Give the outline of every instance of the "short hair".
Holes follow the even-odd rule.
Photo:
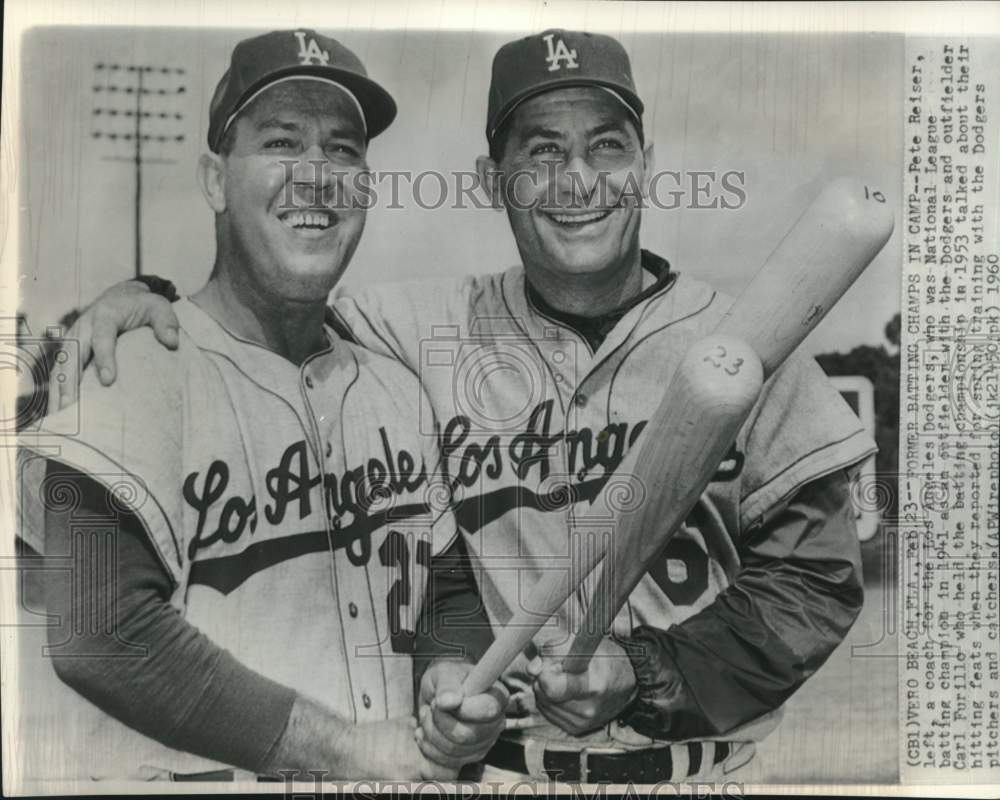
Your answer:
[[[510,122],[513,115],[509,115],[495,131],[489,143],[489,155],[495,164],[499,165],[504,155],[509,134]]]
[[[237,126],[235,119],[226,130],[218,146],[218,154],[224,157],[228,157],[232,152],[236,144],[237,132],[236,134]]]

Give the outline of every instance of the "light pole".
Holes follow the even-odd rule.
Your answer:
[[[144,165],[174,163],[174,159],[165,157],[160,151],[185,140],[184,117],[180,101],[185,94],[184,69],[166,66],[98,62],[95,66],[93,124],[91,137],[113,143],[114,154],[102,156],[102,160],[131,162],[134,166],[135,199],[134,203],[135,275],[142,275],[142,177]],[[132,152],[126,155],[116,146],[118,142],[128,143]]]

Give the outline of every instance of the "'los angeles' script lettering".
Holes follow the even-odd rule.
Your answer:
[[[301,440],[288,446],[280,458],[278,465],[266,471],[264,482],[268,496],[263,508],[264,518],[273,526],[279,526],[290,512],[299,520],[307,518],[313,511],[313,490],[322,485],[322,499],[328,518],[337,520],[350,513],[355,520],[366,515],[374,503],[389,496],[412,493],[428,481],[427,464],[405,449],[393,450],[385,429],[380,428],[383,459],[374,457],[340,475],[311,470],[313,464],[306,441]],[[198,551],[219,542],[231,543],[239,540],[247,529],[253,535],[258,525],[257,496],[241,497],[230,490],[230,464],[216,458],[204,472],[191,472],[185,480],[182,491],[184,499],[197,514],[194,536],[187,547],[190,559]],[[210,526],[210,512],[215,506],[221,509]]]
[[[588,475],[598,468],[606,475],[615,471],[646,425],[646,421],[637,422],[630,427],[628,423],[613,423],[598,431],[587,428],[568,431],[552,430],[553,400],[546,400],[531,410],[525,430],[515,435],[504,446],[499,435],[490,436],[485,443],[470,439],[472,425],[469,418],[461,415],[453,417],[444,427],[440,439],[440,445],[451,488],[473,486],[483,474],[492,481],[498,479],[504,471],[505,459],[519,480],[530,480],[533,471],[537,472],[536,480],[543,481],[555,470],[561,475],[565,469],[569,475]]]

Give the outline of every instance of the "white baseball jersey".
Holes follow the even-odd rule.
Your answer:
[[[590,501],[639,438],[688,346],[713,330],[732,301],[683,273],[628,311],[594,353],[577,332],[540,312],[528,298],[523,267],[497,274],[460,279],[377,286],[337,300],[334,309],[362,344],[403,362],[420,378],[441,426],[441,446],[450,483],[456,494],[456,518],[465,533],[491,623],[503,625],[538,580],[567,580],[573,557],[568,535],[570,513],[577,529],[587,526]],[[665,629],[706,607],[733,580],[741,565],[736,547],[742,535],[769,509],[812,480],[865,459],[875,448],[869,436],[812,359],[793,356],[768,382],[731,452],[683,527],[666,548],[664,559],[649,570],[614,623],[616,633],[626,635],[642,623]],[[535,642],[564,636],[566,627],[579,620],[588,598],[586,585]],[[636,744],[651,741],[616,723],[592,737]],[[732,737],[757,741],[777,724],[777,715],[767,715]],[[506,674],[513,684],[527,686],[522,659]],[[566,738],[539,718],[539,736]],[[567,504],[566,484],[574,486],[579,501]],[[595,530],[607,529],[607,519],[593,519]]]
[[[38,469],[49,456],[76,468],[118,491],[139,516],[176,588],[171,601],[185,618],[247,666],[326,705],[347,720],[364,723],[413,714],[411,647],[431,555],[447,546],[456,528],[440,486],[436,439],[419,434],[419,418],[431,413],[414,377],[399,364],[343,341],[329,330],[330,347],[297,366],[266,348],[234,337],[188,299],[174,305],[181,325],[180,347],[173,353],[165,351],[146,329],[123,336],[118,346],[119,378],[111,388],[100,387],[91,369],[84,377],[79,405],[46,421],[47,433],[25,442],[20,458],[24,470]],[[222,765],[163,747],[100,712],[62,685],[52,687],[69,704],[76,697],[75,709],[59,704],[68,726],[66,748],[53,747],[60,776],[72,769],[62,752],[77,752],[79,775],[144,777],[218,769]],[[27,497],[24,538],[41,552],[40,516]],[[54,722],[44,729],[50,735],[62,726]]]

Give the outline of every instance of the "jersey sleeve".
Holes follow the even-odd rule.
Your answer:
[[[138,516],[170,577],[179,584],[184,567],[180,499],[183,406],[178,378],[180,353],[165,351],[154,339],[151,331],[143,329],[120,338],[117,352],[118,376],[112,387],[101,386],[92,365],[83,375],[78,403],[43,420],[41,430],[18,437],[19,535],[38,552],[44,553],[44,520],[46,508],[59,509],[78,500],[80,489],[56,473],[46,478],[46,460],[58,462],[83,473],[104,486],[121,506],[108,512],[112,514],[126,509]]]
[[[793,354],[765,384],[761,396],[755,405],[737,440],[737,449],[746,454],[740,487],[739,522],[741,531],[746,531],[759,522],[765,513],[812,480],[859,463],[878,449],[860,421],[811,357]]]
[[[417,626],[414,656],[414,696],[419,698],[421,678],[428,666],[438,658],[462,659],[474,664],[485,653],[493,639],[492,629],[480,595],[466,545],[462,537],[458,535],[444,552],[432,559],[428,577],[427,601],[422,610],[422,620]]]
[[[807,484],[791,498],[772,509],[741,555],[743,566],[736,580],[699,613],[665,630],[643,625],[634,631],[626,646],[636,674],[640,695],[627,721],[631,727],[644,735],[671,740],[728,734],[778,709],[826,660],[843,639],[859,613],[863,598],[859,548],[850,500],[849,476],[842,469]]]
[[[58,622],[47,630],[53,668],[63,681],[109,715],[133,729],[169,747],[254,771],[260,768],[286,726],[296,692],[250,669],[192,625],[170,603],[172,583],[135,515],[125,510],[118,516],[113,545],[118,570],[95,570],[91,580],[71,580],[56,554],[54,566],[48,570],[45,589],[46,609]],[[96,520],[105,517],[110,503],[106,488],[79,472],[50,466],[75,482],[80,498],[79,508],[47,515],[47,551],[59,554],[71,549],[72,517],[78,514]],[[130,657],[137,647],[146,650],[143,658]],[[116,636],[106,636],[109,621]],[[104,598],[114,598],[109,608]]]

